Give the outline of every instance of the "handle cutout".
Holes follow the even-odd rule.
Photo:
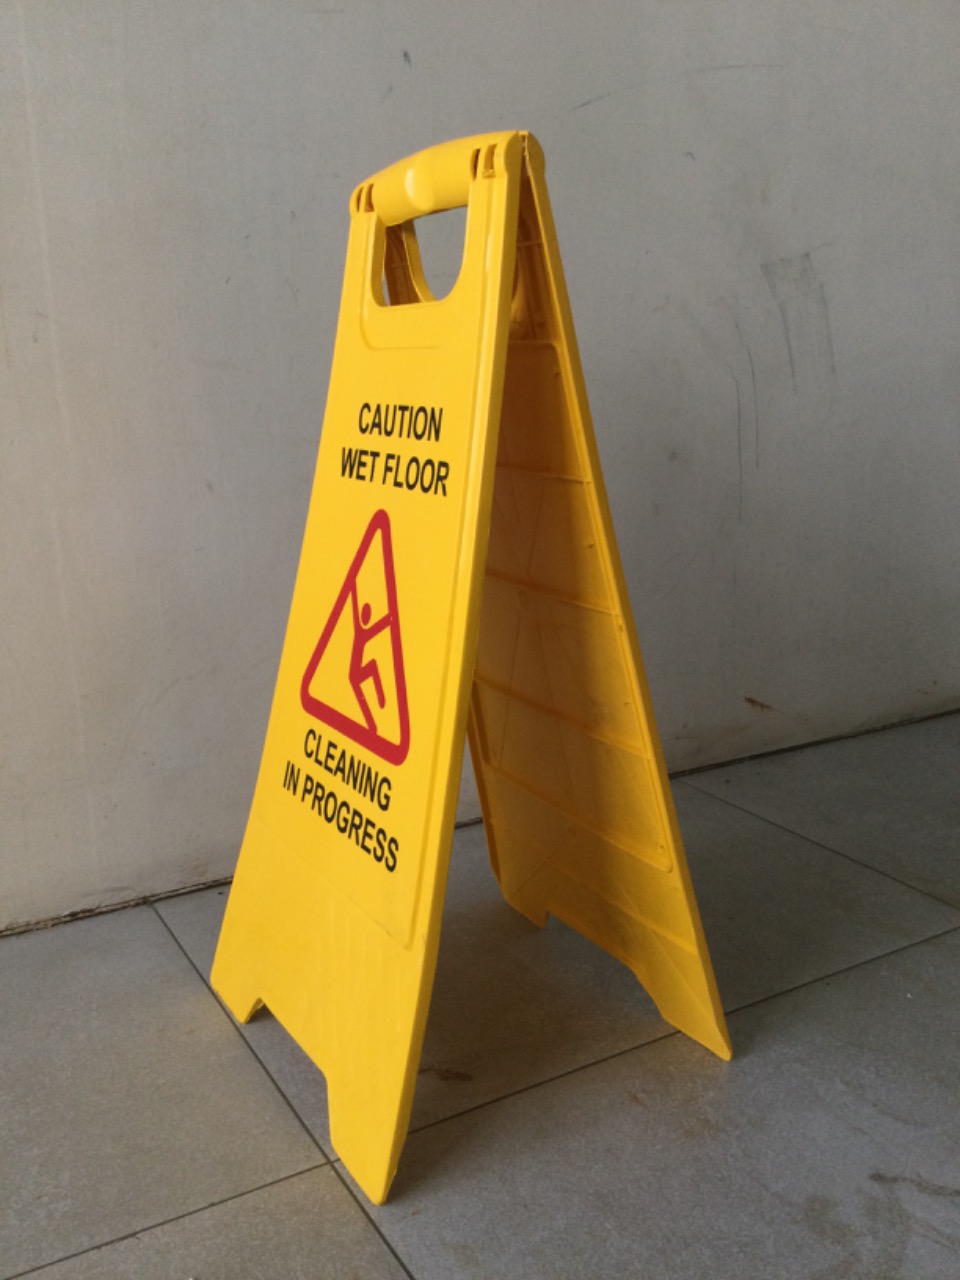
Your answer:
[[[466,207],[460,207],[416,219],[412,226],[417,239],[423,273],[432,296],[438,300],[445,298],[454,289],[461,272],[465,251]]]
[[[460,278],[465,254],[466,206],[461,206],[420,217],[387,229],[382,287],[382,303],[393,307],[443,300],[450,295]]]

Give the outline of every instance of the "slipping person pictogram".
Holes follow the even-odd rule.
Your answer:
[[[301,702],[305,711],[391,764],[403,763],[409,748],[410,733],[390,524],[388,513],[381,509],[371,518],[301,682]],[[352,627],[347,672],[331,670],[334,636],[343,625]],[[386,604],[376,619],[369,598],[371,586]],[[371,685],[376,706],[372,706],[366,687]]]
[[[359,606],[357,582],[353,581],[350,593],[354,623],[354,636],[350,667],[350,682],[369,730],[376,732],[376,719],[370,709],[363,687],[367,680],[373,680],[379,709],[383,710],[386,705],[386,697],[378,663],[375,658],[364,662],[364,655],[370,642],[384,629],[391,625],[392,619],[390,614],[385,615],[375,624],[370,623],[372,611],[369,602]]]

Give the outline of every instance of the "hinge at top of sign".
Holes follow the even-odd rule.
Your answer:
[[[495,176],[495,162],[497,147],[497,143],[492,143],[485,147],[474,150],[471,157],[471,173],[473,178],[489,178]]]
[[[358,187],[354,193],[353,200],[353,207],[356,212],[374,212],[373,195],[373,182],[368,182]]]

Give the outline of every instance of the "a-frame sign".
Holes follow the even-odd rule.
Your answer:
[[[672,805],[601,474],[538,145],[530,135],[512,131],[448,143],[401,162],[366,181],[354,194],[339,326],[309,515],[255,795],[214,964],[212,984],[240,1021],[265,1004],[327,1076],[332,1144],[370,1199],[381,1203],[388,1193],[407,1131],[436,961],[465,730],[469,736],[493,867],[507,900],[537,924],[553,912],[632,968],[666,1020],[726,1059],[730,1047]],[[435,300],[422,270],[413,220],[422,215],[466,205],[463,267],[449,296]]]

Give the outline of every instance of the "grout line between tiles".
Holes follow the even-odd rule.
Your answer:
[[[250,1042],[243,1034],[241,1028],[212,987],[205,975],[186,950],[168,923],[154,904],[150,904],[162,924],[210,994],[246,1048],[252,1055],[312,1143],[324,1158],[325,1164],[316,1166],[331,1168],[379,1238],[409,1280],[416,1280],[381,1229],[336,1167],[340,1163],[339,1158],[328,1154],[320,1142],[307,1125],[267,1065]],[[18,1280],[14,1276],[9,1280]]]
[[[345,1176],[343,1171],[344,1167],[340,1158],[331,1159],[330,1167],[347,1193],[352,1199],[372,1229],[379,1237],[405,1275],[410,1280],[416,1280],[414,1273],[409,1269],[393,1245],[384,1233],[374,1218],[368,1206],[355,1191]]]
[[[856,856],[818,840],[736,802],[699,787],[691,779],[682,779],[682,785],[692,786],[700,794],[798,838],[813,846],[845,859],[861,869],[865,869],[886,878],[896,884],[928,898],[957,912],[960,919],[960,907],[950,899],[920,888],[882,868],[877,867]]]
[[[621,1057],[644,1049],[681,1034],[678,1030],[667,1027],[662,1034],[624,1048],[514,1090],[496,1096],[441,1117],[410,1128],[409,1134],[421,1133],[449,1122],[507,1101]],[[960,918],[958,923],[929,936],[912,941],[784,989],[724,1009],[725,1016],[729,1017],[879,961],[960,930]],[[336,1168],[342,1163],[336,1155],[328,1155],[297,1112],[281,1087],[236,1023],[199,968],[185,950],[158,910],[157,912],[165,927],[247,1047],[318,1149],[327,1160],[378,1234],[382,1234],[366,1208]],[[743,809],[747,813],[775,827],[779,825]],[[397,1263],[410,1275],[401,1259],[397,1256]],[[803,839],[807,839],[787,828],[780,828]],[[702,792],[721,803],[731,803]],[[392,1245],[383,1237],[386,1246],[394,1253]],[[818,845],[830,852],[838,852],[823,845]],[[887,876],[898,884],[902,883],[895,878]],[[808,841],[815,846],[817,841]]]
[[[888,950],[852,963],[830,972],[766,996],[760,996],[724,1011],[729,1015],[740,1013],[766,1003],[830,980],[925,945],[954,933],[960,932],[960,919],[957,923],[932,934],[894,947]]]
[[[144,1226],[44,1263],[38,1266],[6,1276],[2,1280],[23,1280],[27,1277],[42,1275],[43,1271],[135,1238],[188,1219],[200,1214],[275,1187],[305,1175],[331,1168],[330,1161],[305,1168],[211,1202],[205,1205]]]
[[[632,1053],[640,1052],[654,1045],[682,1035],[679,1030],[671,1028],[660,1035],[529,1084],[410,1129],[411,1134],[420,1133],[568,1078]],[[783,989],[724,1009],[725,1017],[729,1018],[758,1006],[822,983],[960,931],[960,920],[958,923],[931,935],[901,945]],[[736,1045],[734,1040],[734,1054],[731,1062],[735,1066],[737,1060]]]
[[[669,1028],[658,1036],[624,1048],[611,1053],[500,1095],[466,1107],[447,1116],[423,1123],[409,1130],[411,1134],[425,1132],[433,1128],[525,1094],[568,1078],[631,1053],[642,1051],[650,1046],[681,1035],[680,1030]]]
[[[306,1123],[255,1048],[243,1033],[239,1024],[230,1013],[201,970],[183,946],[170,926],[154,905],[150,904],[163,926],[207,990],[245,1048],[254,1058],[302,1129],[312,1143],[328,1163],[332,1159]]]

